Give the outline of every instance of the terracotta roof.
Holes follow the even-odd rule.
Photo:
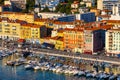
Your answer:
[[[21,24],[22,26],[27,27],[36,28],[40,28],[41,26],[42,25],[38,25],[31,23],[27,23],[25,24]]]
[[[111,12],[111,10],[105,9],[101,11],[110,12]]]
[[[55,21],[54,24],[63,25],[70,24],[68,25],[73,25],[75,23],[73,22],[67,22]]]
[[[63,33],[65,31],[63,30],[58,30],[58,33]]]
[[[52,22],[56,20],[52,20],[45,18],[39,19],[41,18],[37,18],[33,21],[41,22],[45,22],[48,21]]]
[[[113,23],[120,23],[120,20],[104,20],[101,22]]]
[[[87,28],[84,30],[93,30],[91,31],[102,29],[99,27],[93,27],[91,28]]]
[[[81,31],[79,32],[83,31],[83,29],[77,28],[72,28],[74,29],[69,28],[65,28],[65,31]]]
[[[28,14],[26,13],[14,12],[9,12],[5,11],[7,12],[2,12],[2,14],[11,14],[22,15],[26,15],[24,14],[30,15],[34,15],[29,13]]]
[[[110,17],[110,15],[98,15],[98,17],[105,17],[103,18],[107,17]]]
[[[112,29],[113,27],[113,25],[105,25],[100,27],[105,30]]]
[[[8,22],[9,23],[20,23],[21,25],[22,22],[27,23],[26,21],[15,19],[17,20],[11,20],[7,18],[3,18],[0,20],[3,20],[4,22],[4,20]]]
[[[26,21],[16,19],[16,21],[15,19],[16,23],[26,22],[27,23]]]
[[[114,28],[113,27],[113,25],[101,25],[103,26],[99,25],[98,27],[94,26],[90,28],[85,28],[85,30],[92,30],[92,31],[101,29],[106,30]]]
[[[111,29],[109,30],[116,31],[120,31],[120,29]]]
[[[51,39],[56,40],[63,41],[63,37],[55,36],[56,37],[51,37]]]
[[[75,20],[75,22],[81,22],[82,24],[83,20]]]

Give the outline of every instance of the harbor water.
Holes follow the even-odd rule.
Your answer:
[[[78,63],[78,60],[72,59],[67,58],[67,59],[59,57],[48,56],[38,55],[39,56],[35,55],[29,56],[26,58],[28,60],[24,62],[26,63],[24,64],[19,65],[19,63],[13,63],[9,61],[18,62],[19,59],[19,61],[24,57],[22,56],[26,57],[25,56],[17,53],[14,54],[12,54],[8,56],[8,54],[7,56],[2,58],[2,60],[0,60],[0,80],[98,80],[97,76],[93,78],[89,77],[88,76],[93,73],[91,73],[87,70],[89,70],[93,71],[94,69],[92,65],[87,63]],[[85,75],[80,76],[81,74],[82,73],[77,73],[77,75],[75,74],[76,75],[72,75],[77,71],[76,70],[78,71],[79,69],[75,67],[71,67],[74,66],[80,67],[80,69],[84,71]],[[31,62],[32,69],[27,69],[26,67],[28,63],[30,64]],[[41,67],[41,69],[40,69],[36,68],[36,65],[38,68],[36,61],[38,62],[39,61],[40,65],[39,63],[39,68]],[[51,65],[53,66],[49,67],[49,70],[46,70],[45,68],[46,66],[47,68],[47,65]],[[60,63],[61,63],[65,65],[60,67],[60,65]],[[66,72],[62,72],[61,67],[62,67],[62,69]],[[8,52],[4,53],[5,54],[1,56],[4,56],[6,54],[7,54],[7,53]],[[56,67],[57,69],[55,74],[55,69]],[[103,79],[101,80],[107,80],[102,78],[99,80]],[[67,65],[71,65],[69,66],[67,68]],[[45,70],[42,69],[43,67]],[[66,73],[68,73],[68,72],[69,70],[69,74]],[[64,61],[64,62],[62,61],[63,59]],[[99,71],[101,69],[100,67]],[[50,70],[51,68],[52,70],[52,71]],[[59,73],[58,71],[60,69]],[[73,74],[70,74],[72,72]],[[54,70],[53,68],[54,65]],[[30,63],[29,61],[30,59]],[[59,66],[58,64],[59,62]],[[44,67],[42,66],[44,65]],[[58,69],[57,67],[59,67]],[[46,63],[47,61],[47,64]],[[48,63],[49,61],[49,64]],[[103,73],[102,74],[103,76]]]
[[[15,67],[8,66],[4,65],[3,61],[4,62],[5,61],[0,60],[0,80],[95,80],[93,79],[87,79],[84,77],[79,78],[75,77],[62,74],[58,74],[48,71],[39,71],[41,70],[37,71],[31,70],[26,70],[24,69],[24,65],[19,66]]]

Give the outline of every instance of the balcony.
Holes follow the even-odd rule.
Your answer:
[[[109,41],[113,41],[113,39],[111,38],[109,38]]]
[[[114,36],[110,35],[109,35],[110,38]]]

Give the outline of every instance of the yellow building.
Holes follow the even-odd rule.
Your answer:
[[[33,23],[34,21],[34,14],[29,14],[23,13],[11,12],[2,12],[1,16],[2,14],[2,17],[9,18],[11,20],[16,20],[17,19],[26,21],[30,23]]]
[[[3,10],[1,5],[0,8],[0,12],[4,11]]]
[[[36,41],[40,42],[40,38],[42,38],[46,37],[47,33],[47,31],[45,30],[47,30],[45,26],[43,26],[35,24],[29,23],[25,23],[27,24],[22,24],[21,37],[21,39],[25,39],[29,41],[33,41],[32,42]]]
[[[0,17],[0,34],[2,34],[2,19]],[[1,39],[1,35],[0,37]]]
[[[117,26],[115,27],[120,26],[120,20],[103,20],[103,22],[105,22],[109,25],[114,25]]]
[[[44,19],[38,19],[38,18],[34,20],[34,24],[41,25],[45,25],[45,22],[48,20]]]
[[[47,35],[47,30],[46,26],[36,25],[37,24],[32,24],[31,29],[31,37],[32,41],[40,42],[40,39],[46,37]]]
[[[34,20],[34,24],[43,25],[44,25],[49,28],[53,28],[54,27],[53,24],[54,20],[46,19],[40,19],[38,18]]]
[[[62,37],[63,37],[63,31],[65,30],[58,30],[57,36]]]
[[[75,28],[71,29],[67,28],[64,30],[64,46],[65,50],[76,52],[78,52],[82,53],[84,48],[84,32],[82,28]]]
[[[57,36],[49,38],[49,39],[50,42],[48,42],[55,45],[55,49],[62,50],[64,50],[63,41],[63,37]]]
[[[16,20],[15,21],[13,20],[5,19],[7,20],[1,20],[1,26],[0,24],[1,28],[0,37],[4,39],[7,39],[16,40],[20,38],[20,31],[21,27],[20,22],[22,21]]]
[[[31,38],[34,39],[40,39],[40,27],[41,26],[35,25],[31,27]]]
[[[63,37],[59,37],[56,41],[55,48],[56,49],[60,50],[64,50],[63,39]]]
[[[22,25],[20,38],[22,39],[26,39],[27,40],[31,39],[31,26],[28,22],[27,24],[22,24],[21,27]]]
[[[91,9],[90,8],[90,12],[94,12],[95,13],[95,17],[96,16],[100,15],[100,10],[95,8]]]
[[[92,7],[92,2],[91,1],[87,1],[86,3],[86,7]]]
[[[20,34],[21,28],[20,22],[23,22],[19,20],[14,21],[16,22],[12,21],[9,22],[11,27],[10,33],[11,31],[11,37],[10,38],[14,40],[18,40],[20,38]]]

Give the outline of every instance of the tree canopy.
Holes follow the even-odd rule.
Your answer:
[[[26,8],[28,12],[33,10],[35,5],[35,0],[27,0]]]
[[[56,7],[56,8],[55,12],[59,12],[69,14],[71,13],[71,3],[64,4],[60,4],[60,2]]]
[[[47,6],[41,11],[44,12],[50,12],[49,8]]]

